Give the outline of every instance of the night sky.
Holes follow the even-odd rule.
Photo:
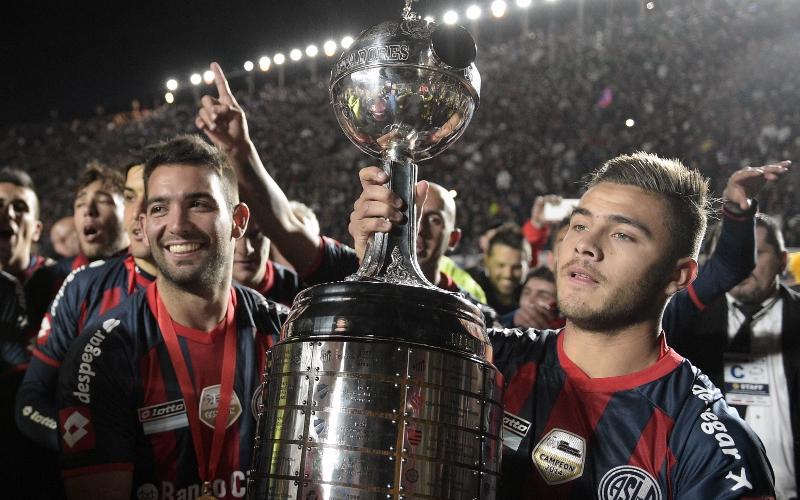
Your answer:
[[[289,50],[296,47],[303,49],[311,42],[321,47],[328,38],[338,41],[346,34],[355,36],[362,30],[378,22],[398,17],[404,0],[378,0],[208,1],[195,1],[79,2],[19,2],[12,16],[7,9],[0,24],[0,69],[0,94],[3,100],[0,125],[47,121],[51,110],[57,110],[60,119],[90,116],[98,104],[108,112],[129,111],[131,101],[136,98],[146,107],[163,98],[166,80],[174,76],[187,86],[191,72],[202,72],[213,59],[219,61],[225,69],[239,70],[246,59],[257,62],[259,56],[282,52],[288,56]],[[455,7],[462,11],[468,2],[464,0],[422,0],[415,9],[421,14],[441,15],[447,8]]]

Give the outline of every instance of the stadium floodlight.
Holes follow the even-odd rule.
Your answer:
[[[198,73],[194,73],[190,76],[190,80],[191,84],[195,85],[199,85],[200,84],[202,80],[202,76]]]
[[[516,0],[516,3],[518,7],[523,8],[527,8],[531,6],[531,0]]]
[[[171,93],[173,92],[166,92],[164,97],[166,102],[169,104],[170,104],[174,103],[175,99],[173,94]]]
[[[313,44],[306,46],[305,53],[307,56],[312,58],[317,56],[319,51],[317,46]]]
[[[545,0],[546,2],[550,3],[554,3],[558,0]]]
[[[302,57],[302,51],[299,49],[294,48],[290,52],[290,59],[293,61],[299,61]]]
[[[177,90],[178,86],[178,82],[176,79],[172,78],[168,79],[166,83],[166,87],[169,91],[173,91]]]
[[[254,68],[254,64],[252,61],[248,60],[244,62],[243,67],[245,71],[249,72],[253,70]]]
[[[472,5],[467,8],[466,14],[467,18],[471,20],[475,20],[479,19],[482,13],[481,8],[476,5]]]
[[[334,40],[329,40],[324,43],[323,48],[324,52],[326,56],[331,57],[336,53],[337,48],[337,44]]]
[[[450,191],[449,189],[449,194],[450,194],[452,198],[456,198],[458,196],[458,192],[456,190],[452,189]]]
[[[499,18],[503,17],[505,14],[507,6],[506,2],[503,0],[494,0],[491,5],[491,10],[494,17]]]
[[[459,21],[458,20],[459,17],[457,13],[453,10],[449,10],[444,14],[443,18],[443,22],[446,24],[450,25],[454,24]]]
[[[210,70],[206,70],[203,74],[203,79],[205,83],[210,85],[210,84],[214,82],[214,73]]]
[[[268,71],[271,65],[271,59],[267,56],[263,56],[258,61],[259,65],[259,69],[263,72],[264,72]]]
[[[285,60],[285,56],[281,53],[277,53],[273,58],[274,63],[278,65],[280,65],[284,64]]]
[[[626,127],[630,128],[634,126],[635,125],[635,121],[632,119],[630,118],[625,121],[625,123]]]
[[[345,49],[349,48],[352,44],[354,41],[353,37],[349,36],[346,36],[342,38],[341,42],[341,46]]]
[[[652,9],[656,6],[655,5],[653,2],[649,2],[646,4],[646,8],[649,10],[654,10]]]

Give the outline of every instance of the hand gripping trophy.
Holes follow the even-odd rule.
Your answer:
[[[418,267],[415,251],[417,231],[414,197],[418,162],[438,155],[462,135],[478,103],[480,86],[474,39],[460,26],[442,26],[419,19],[408,0],[400,20],[384,22],[364,31],[332,68],[330,91],[334,112],[344,133],[364,152],[380,159],[390,178],[390,188],[404,199],[408,223],[388,234],[376,234],[357,273],[344,282],[319,285],[300,293],[282,330],[281,341],[269,351],[259,405],[258,428],[249,483],[250,499],[494,499],[500,468],[502,410],[498,371],[491,363],[491,348],[480,311],[459,295],[445,292],[430,284]]]

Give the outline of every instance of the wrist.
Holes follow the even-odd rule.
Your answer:
[[[723,205],[723,211],[735,216],[741,216],[752,215],[755,211],[757,206],[754,200],[750,200],[748,209],[743,210],[738,203],[728,200],[724,200]]]

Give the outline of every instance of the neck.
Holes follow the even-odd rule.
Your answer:
[[[185,289],[178,286],[161,277],[158,281],[158,289],[160,297],[170,316],[176,322],[187,327],[204,331],[210,331],[219,324],[225,316],[229,302],[231,279],[224,280],[221,286],[202,289],[202,293]]]
[[[660,320],[658,321],[649,321],[625,327],[615,331],[595,331],[583,329],[568,320],[564,332],[564,350],[569,359],[585,372],[591,378],[601,378],[627,375],[647,368],[658,360],[660,345],[658,336],[660,332]]]
[[[153,276],[157,276],[157,269],[154,262],[151,260],[146,258],[142,258],[134,257],[134,261],[137,266],[143,271]]]

